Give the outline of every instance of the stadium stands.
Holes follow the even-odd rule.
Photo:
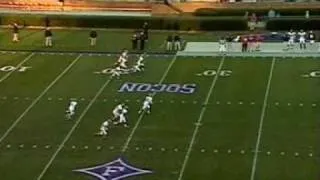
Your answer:
[[[90,11],[90,10],[97,11],[104,11],[102,10],[111,11],[134,11],[151,12],[153,6],[149,3],[133,2],[116,2],[116,3],[109,1],[95,1],[73,0],[68,0],[63,4],[56,0],[0,0],[0,8],[12,9],[31,10],[62,10],[62,9],[66,11],[73,10],[79,11],[83,10]]]

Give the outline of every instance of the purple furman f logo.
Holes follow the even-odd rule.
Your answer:
[[[144,174],[152,173],[151,171],[142,169],[136,168],[126,163],[120,158],[119,159],[112,161],[112,162],[97,166],[93,167],[75,170],[73,171],[80,172],[81,172],[92,176],[97,178],[99,180],[122,180],[128,177]]]

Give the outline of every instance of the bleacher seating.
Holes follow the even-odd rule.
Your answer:
[[[80,11],[84,10],[88,11],[92,10],[93,11],[99,10],[97,11],[134,11],[151,12],[153,6],[149,3],[143,2],[122,2],[100,1],[78,0],[66,0],[64,4],[61,3],[57,0],[0,0],[0,8],[5,8],[25,10],[59,10],[59,11],[63,8],[64,11]]]

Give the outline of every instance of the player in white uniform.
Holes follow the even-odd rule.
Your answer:
[[[122,124],[125,126],[123,127],[128,127],[126,115],[128,112],[128,107],[124,106],[120,112],[119,117],[119,121],[113,123],[116,125],[118,124]]]
[[[287,47],[288,45],[288,49],[293,49],[296,35],[296,34],[292,29],[288,32],[288,36],[289,36]]]
[[[153,102],[153,98],[152,95],[147,95],[145,99],[140,110],[139,109],[139,114],[143,112],[145,112],[149,114],[151,111],[151,106]]]
[[[103,122],[100,127],[100,131],[97,133],[96,134],[96,135],[103,136],[107,136],[108,135],[109,125],[110,125],[109,120],[107,120]]]
[[[143,63],[144,59],[143,55],[141,55],[133,68],[134,72],[140,72],[144,70],[144,61]]]
[[[304,32],[301,28],[300,32],[298,32],[299,37],[299,41],[300,49],[306,49],[306,32]]]
[[[127,53],[129,52],[126,50],[124,51],[123,51],[119,58],[117,64],[118,62],[118,64],[121,68],[126,69],[127,67],[126,62],[127,64],[128,57]]]
[[[120,66],[117,66],[117,67],[111,70],[111,76],[113,77],[120,78],[121,73],[121,69]]]
[[[76,101],[72,100],[73,101],[70,101],[68,108],[66,111],[66,117],[69,121],[75,113],[75,110],[78,103]]]
[[[119,104],[114,108],[112,114],[113,112],[113,120],[118,119],[120,115],[122,110],[123,110],[124,106],[124,104]]]
[[[227,44],[226,40],[223,36],[219,41],[219,52],[221,53],[225,53],[227,50],[226,46]]]

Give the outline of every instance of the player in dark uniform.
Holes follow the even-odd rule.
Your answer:
[[[311,47],[312,46],[313,47],[315,45],[316,37],[315,33],[313,31],[309,31],[307,35],[307,39],[309,42]]]
[[[168,35],[166,41],[166,50],[168,51],[172,51],[173,49],[173,39],[172,35]]]
[[[92,30],[89,35],[90,42],[90,46],[95,46],[96,45],[97,37],[98,35],[96,31]]]
[[[46,28],[45,31],[44,36],[45,34],[45,47],[52,47],[52,33],[50,28]]]
[[[137,33],[135,32],[132,36],[131,40],[132,44],[132,50],[136,50],[138,45],[138,40],[139,38]]]
[[[145,45],[146,37],[144,33],[145,32],[140,32],[139,40],[140,42],[140,49],[142,52],[145,48]]]
[[[142,29],[143,27],[143,31],[145,36],[145,40],[148,41],[149,33],[149,24],[146,22],[144,23]]]
[[[175,35],[174,38],[174,50],[178,51],[181,50],[181,39],[179,35]]]
[[[19,28],[17,24],[15,22],[13,25],[13,36],[12,41],[14,42],[18,42],[19,40]]]

